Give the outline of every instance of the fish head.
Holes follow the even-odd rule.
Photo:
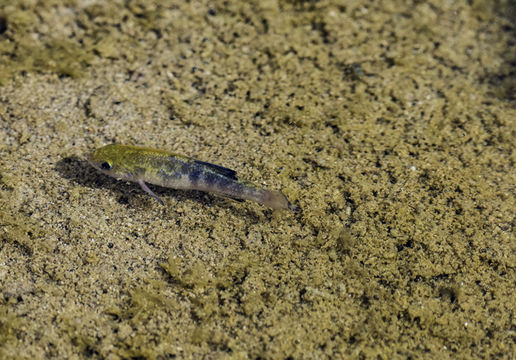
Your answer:
[[[112,144],[100,148],[94,151],[89,155],[87,160],[94,168],[107,175],[120,179],[126,179],[128,180],[132,178],[131,172],[127,165],[127,156],[122,145]]]

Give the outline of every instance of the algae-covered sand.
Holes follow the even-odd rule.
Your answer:
[[[0,1],[0,359],[57,358],[165,359],[170,358],[300,359],[317,358],[381,359],[412,358],[514,358],[516,335],[515,303],[516,115],[515,6],[511,1],[227,1]],[[163,207],[133,184],[119,182],[98,173],[84,161],[89,151],[112,142],[162,148],[235,169],[241,177],[271,189],[281,189],[303,212],[273,211],[251,202],[241,203],[202,193],[153,188],[166,203]]]

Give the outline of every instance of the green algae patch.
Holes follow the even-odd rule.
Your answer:
[[[19,343],[18,338],[23,335],[24,329],[26,329],[26,323],[21,316],[18,316],[13,313],[10,306],[0,303],[0,344],[4,344],[0,348],[0,356],[3,358],[14,358],[19,355],[22,350]]]
[[[123,316],[131,319],[136,324],[143,319],[151,315],[160,308],[166,308],[175,309],[174,302],[169,301],[162,295],[160,290],[166,286],[166,283],[159,281],[151,281],[146,287],[138,287],[130,292],[131,304],[127,311]]]
[[[199,261],[192,263],[171,255],[166,263],[160,263],[160,267],[170,276],[171,281],[189,289],[202,289],[208,287],[227,288],[244,277],[248,269],[259,266],[259,259],[251,253],[247,251],[243,251],[233,256],[229,257],[221,264],[210,270],[209,271],[205,264]]]
[[[60,76],[70,76],[76,78],[84,75],[84,69],[92,63],[94,56],[76,43],[67,39],[49,38],[43,41],[37,40],[33,33],[34,25],[40,21],[38,17],[44,8],[27,6],[22,1],[0,4],[0,16],[5,20],[5,28],[3,34],[0,34],[0,83],[4,83],[15,74],[25,72],[43,72],[54,73]],[[50,3],[45,6],[52,6]]]
[[[197,261],[193,263],[171,256],[167,263],[161,263],[160,266],[170,276],[171,286],[177,286],[178,285],[185,290],[181,292],[186,295],[191,299],[192,307],[192,314],[201,321],[215,320],[221,315],[226,313],[225,309],[220,307],[220,299],[225,298],[234,294],[235,286],[245,280],[248,273],[254,271],[260,262],[257,257],[248,252],[243,251],[227,259],[222,263],[211,269],[201,262]],[[257,290],[259,294],[255,293],[250,296],[244,296],[241,300],[244,305],[244,312],[249,313],[257,308],[255,304],[264,304],[259,293],[262,290]],[[196,330],[194,337],[198,341],[204,332],[200,330]]]
[[[167,263],[161,263],[160,267],[167,272],[173,281],[178,283],[182,286],[187,288],[204,287],[212,282],[209,280],[210,275],[207,270],[205,265],[201,262],[198,261],[193,264],[189,264],[189,266],[184,266],[185,264],[180,259],[170,256]]]
[[[0,41],[0,50],[3,54],[0,60],[0,64],[3,68],[0,72],[0,81],[3,83],[16,73],[25,72],[47,72],[54,73],[61,76],[69,76],[75,78],[81,77],[85,74],[84,69],[93,61],[93,55],[89,54],[76,44],[66,40],[55,40],[46,45],[39,44],[29,39],[22,39],[16,44],[14,49],[9,45],[6,46]]]
[[[9,173],[6,169],[0,168],[0,238],[4,241],[18,246],[23,253],[29,256],[36,252],[47,253],[53,249],[52,241],[46,241],[45,236],[47,234],[43,226],[36,221],[19,210],[16,197],[19,196],[20,191],[19,186],[21,179],[20,177]]]
[[[21,214],[13,215],[5,202],[1,203],[3,206],[0,212],[0,236],[3,241],[11,242],[18,245],[26,253],[30,255],[37,250],[50,250],[50,248],[44,244],[46,242],[40,242],[40,239],[44,238],[45,232],[41,227],[28,217]]]
[[[70,18],[70,13],[62,14],[55,14],[56,5],[66,6],[66,3],[40,2],[30,4],[24,1],[0,3],[0,84],[4,84],[16,74],[31,73],[49,73],[76,79],[85,76],[91,66],[99,63],[97,57],[108,59],[124,59],[132,61],[143,55],[140,44],[135,38],[135,33],[143,34],[153,31],[161,31],[155,27],[159,22],[162,11],[161,7],[149,7],[144,3],[130,2],[126,4],[111,2],[95,4],[89,6],[78,8],[74,16]],[[58,27],[51,33],[38,34],[36,30],[43,20],[60,15],[67,21],[71,21],[85,28],[72,36],[68,33],[60,33]],[[105,23],[115,24],[126,23],[129,33],[105,30]],[[67,6],[77,6],[76,1],[71,1]]]

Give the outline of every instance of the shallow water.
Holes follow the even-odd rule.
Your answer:
[[[215,7],[212,2],[77,2],[30,6],[15,2],[2,8],[7,27],[0,36],[2,62],[0,104],[0,357],[187,358],[202,356],[209,358],[508,358],[515,351],[513,332],[515,271],[514,212],[516,200],[514,84],[509,75],[514,72],[514,30],[509,2],[463,5],[442,1],[373,5],[369,2],[238,2]],[[252,202],[241,203],[201,193],[152,188],[166,202],[163,207],[136,186],[97,173],[84,159],[91,150],[112,142],[162,148],[235,169],[242,177],[268,188],[281,190],[304,211],[298,214],[270,210]]]

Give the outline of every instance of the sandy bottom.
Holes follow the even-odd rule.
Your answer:
[[[167,359],[171,358],[300,359],[316,358],[381,359],[509,358],[515,353],[516,207],[515,7],[508,1],[383,1],[277,1],[228,2],[223,6],[211,1],[53,1],[38,2],[14,1],[0,7],[0,359],[53,358]],[[251,202],[242,203],[202,193],[152,187],[165,203],[163,207],[134,184],[122,182],[98,173],[85,160],[88,153],[110,142],[165,149],[235,169],[241,177],[266,188],[283,191],[303,212],[274,211]]]

